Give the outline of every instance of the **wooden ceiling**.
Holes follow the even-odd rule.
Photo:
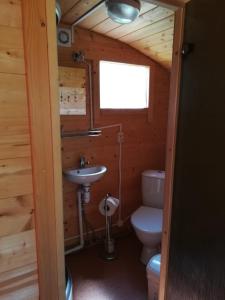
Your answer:
[[[159,63],[165,67],[170,69],[172,58],[173,35],[174,31],[174,11],[148,3],[144,1],[141,1],[141,11],[139,17],[133,23],[125,25],[121,25],[112,21],[107,14],[106,8],[104,3],[89,16],[79,23],[79,27],[81,27],[96,32],[121,41],[130,45]],[[97,0],[61,0],[63,13],[62,22],[65,24],[72,24],[101,1]]]

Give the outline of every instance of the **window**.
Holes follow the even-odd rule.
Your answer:
[[[105,61],[100,61],[100,109],[143,109],[148,107],[149,103],[149,91],[150,67],[145,66]]]

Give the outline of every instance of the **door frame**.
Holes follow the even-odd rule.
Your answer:
[[[38,279],[39,287],[39,299],[60,300],[65,299],[65,278],[63,216],[62,175],[61,152],[60,125],[58,94],[58,69],[55,6],[55,0],[21,0],[22,6],[23,34],[25,54],[25,61],[26,75],[31,141],[32,171],[35,213],[35,225],[37,256]]]
[[[29,111],[30,115],[30,125],[32,150],[32,160],[34,188],[37,254],[39,283],[40,299],[65,300],[64,240],[63,231],[63,212],[62,177],[60,126],[58,95],[58,71],[55,14],[55,0],[22,0],[22,7],[25,53]],[[175,11],[175,23],[173,53],[170,87],[166,156],[165,204],[164,209],[162,247],[162,261],[161,266],[159,300],[166,299],[167,276],[169,253],[170,231],[173,189],[173,180],[179,100],[181,69],[181,53],[183,41],[185,6],[190,0],[145,0],[145,1],[170,8]]]
[[[146,0],[144,1],[167,7],[175,11],[174,35],[173,46],[172,65],[171,70],[169,99],[168,120],[166,150],[165,182],[164,195],[163,225],[162,234],[161,266],[160,274],[159,295],[159,300],[166,300],[167,282],[167,278],[169,259],[170,238],[171,222],[172,207],[174,174],[175,158],[176,146],[177,126],[179,106],[180,86],[182,58],[182,52],[184,28],[185,10],[186,4],[191,0]]]

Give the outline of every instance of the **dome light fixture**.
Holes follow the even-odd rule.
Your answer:
[[[138,16],[140,12],[141,5],[139,0],[106,0],[106,2],[105,2],[108,12],[108,16],[114,21],[121,24],[127,24],[133,22]]]

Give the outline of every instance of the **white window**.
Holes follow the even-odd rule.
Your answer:
[[[143,109],[148,107],[149,103],[149,94],[150,72],[150,67],[145,66],[105,61],[100,61],[100,109]]]

